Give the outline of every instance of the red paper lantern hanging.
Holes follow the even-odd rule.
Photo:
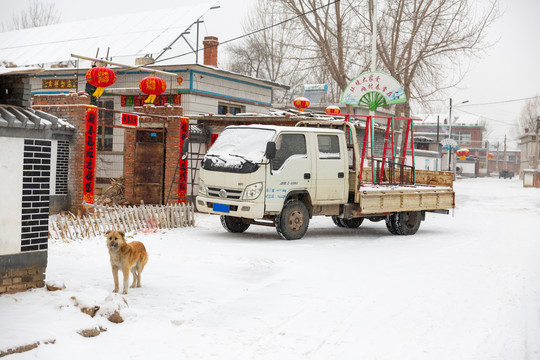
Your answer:
[[[334,105],[331,105],[326,108],[326,114],[329,115],[339,115],[341,112],[339,107]]]
[[[114,71],[106,67],[93,67],[87,71],[86,76],[87,81],[93,86],[97,87],[93,94],[94,97],[98,97],[102,96],[105,87],[107,87],[115,83],[116,79],[116,75],[115,75]]]
[[[299,109],[301,112],[302,110],[309,107],[310,103],[309,99],[308,99],[304,97],[298,97],[300,98],[296,98],[293,103],[295,107]]]
[[[141,91],[149,96],[145,103],[153,103],[157,95],[162,94],[166,89],[166,83],[163,79],[159,78],[154,75],[151,75],[142,79],[139,84],[139,87]]]
[[[491,153],[488,154],[488,159],[491,160],[494,158],[494,155]]]
[[[456,153],[460,158],[460,160],[465,160],[467,155],[469,155],[470,151],[469,150],[465,148],[461,148],[456,151]]]

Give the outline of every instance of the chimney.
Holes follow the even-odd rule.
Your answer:
[[[219,46],[218,38],[213,36],[206,36],[203,41],[204,53],[204,65],[212,66],[217,67],[218,65],[217,59],[218,53],[218,44]]]

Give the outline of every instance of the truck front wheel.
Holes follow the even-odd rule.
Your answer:
[[[282,238],[288,240],[293,240],[302,238],[306,232],[309,224],[309,214],[308,210],[302,201],[292,199],[287,201],[281,212],[276,218],[275,223],[277,231]]]
[[[422,219],[422,213],[419,211],[413,211],[409,212],[400,212],[389,215],[386,219],[386,224],[387,228],[392,234],[397,235],[411,235],[415,234],[418,230]]]
[[[241,218],[229,216],[221,215],[220,218],[222,226],[229,232],[234,233],[241,233],[245,231],[249,228],[250,224],[246,222]]]

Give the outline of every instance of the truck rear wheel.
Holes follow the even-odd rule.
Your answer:
[[[388,229],[392,234],[397,235],[411,235],[415,234],[418,230],[422,219],[422,213],[419,211],[412,211],[410,212],[401,212],[395,213],[391,215],[386,218],[386,225]]]
[[[222,226],[229,232],[234,233],[241,233],[245,231],[249,228],[250,224],[243,219],[241,218],[229,216],[221,215],[220,218]]]
[[[308,229],[309,223],[309,214],[308,210],[302,201],[292,199],[286,202],[280,214],[276,218],[275,223],[277,231],[282,238],[288,240],[293,240],[302,238]]]

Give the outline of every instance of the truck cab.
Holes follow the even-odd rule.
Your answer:
[[[307,211],[305,219],[299,219],[303,212],[293,212],[296,222],[307,222],[314,212],[329,212],[339,215],[339,205],[347,202],[348,192],[348,160],[345,136],[343,131],[332,129],[304,128],[281,126],[249,125],[227,127],[206,154],[200,171],[199,194],[196,200],[197,209],[201,212],[224,215],[228,223],[239,222],[243,224],[240,228],[254,221],[269,221],[274,224],[276,216],[282,213],[286,203],[294,200],[304,205]],[[234,225],[223,224],[231,232]]]

